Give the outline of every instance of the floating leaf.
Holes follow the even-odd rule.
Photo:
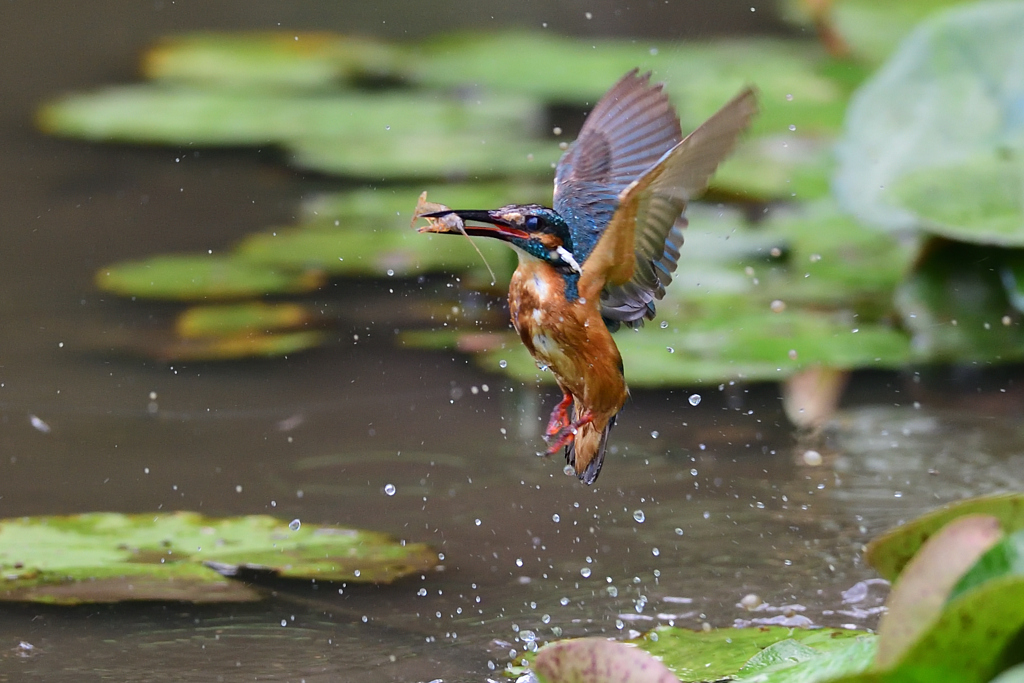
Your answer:
[[[830,660],[829,670],[833,676],[863,669],[869,664],[874,653],[874,636],[858,631],[831,629],[804,629],[773,626],[769,627],[735,629],[715,629],[708,632],[669,627],[658,627],[637,641],[642,648],[659,659],[682,680],[712,681],[734,676],[738,678],[758,676],[773,668],[787,668],[799,662],[813,658],[821,668]],[[771,646],[777,647],[766,654],[761,654]],[[799,657],[790,656],[798,651]]]
[[[467,240],[448,236],[425,236],[410,230],[407,219],[400,228],[386,227],[375,229],[290,229],[256,234],[246,238],[237,246],[236,253],[239,259],[257,266],[290,269],[313,269],[332,275],[367,275],[381,277],[388,274],[405,276],[430,272],[455,272],[482,266],[480,257]],[[506,281],[511,273],[513,254],[507,247],[490,240],[482,240],[478,243],[488,260],[496,264],[507,264],[503,274]]]
[[[1024,54],[1019,36],[1024,35],[1024,4],[989,2],[954,8],[927,20],[905,40],[897,54],[855,96],[848,111],[834,190],[845,209],[865,221],[890,230],[924,229],[963,241],[1003,245],[1024,245],[1024,203],[1020,191],[1024,158],[1024,121],[1019,103],[1024,95]]]
[[[323,285],[323,276],[317,272],[279,269],[275,267],[258,265],[237,258],[191,255],[169,255],[154,257],[144,261],[123,262],[100,269],[95,280],[97,287],[101,290],[128,297],[174,300],[215,300],[234,299],[268,294],[309,292]]]
[[[212,361],[235,360],[245,358],[265,358],[286,356],[320,346],[326,341],[327,335],[320,331],[301,331],[269,333],[250,331],[219,336],[188,339],[180,339],[145,348],[146,354],[165,362],[196,361]]]
[[[940,617],[906,654],[895,669],[896,673],[905,670],[931,673],[929,680],[989,681],[1001,670],[1024,661],[1024,651],[1021,647],[1021,634],[1024,627],[1024,575],[1008,575],[997,579],[990,580],[950,601],[944,608]]]
[[[220,337],[251,331],[264,332],[298,327],[309,323],[313,318],[311,310],[304,305],[293,303],[278,303],[248,302],[232,305],[200,306],[190,308],[179,314],[175,324],[175,333],[186,340],[207,337]]]
[[[907,565],[895,583],[886,604],[888,608],[879,625],[879,644],[875,662],[878,667],[887,668],[895,665],[924,632],[937,620],[948,597],[960,579],[1002,536],[998,518],[986,515],[969,515],[953,520],[928,539]]]
[[[387,135],[378,134],[324,138],[305,136],[286,144],[292,163],[302,168],[338,175],[395,180],[418,178],[477,179],[509,176],[553,176],[553,167],[562,153],[554,141],[531,139],[528,135],[505,131],[425,134],[415,129],[393,130]]]
[[[324,32],[278,33],[200,33],[162,38],[144,57],[143,72],[147,78],[210,87],[236,89],[282,88],[328,89],[348,81],[397,77],[406,58],[401,48],[371,38],[338,35]]]
[[[652,683],[678,683],[678,679],[659,661],[644,651],[626,644],[599,638],[583,638],[561,641],[544,646],[537,653],[533,669],[545,683]]]
[[[752,124],[752,134],[782,133],[794,126],[802,134],[815,135],[837,131],[847,99],[847,88],[828,74],[828,59],[821,48],[802,42],[766,38],[666,44],[621,40],[568,38],[541,32],[508,32],[500,34],[463,34],[439,37],[425,43],[414,67],[416,79],[425,85],[445,88],[482,87],[494,92],[527,94],[554,102],[592,105],[623,74],[633,68],[653,69],[655,78],[664,81],[682,119],[684,130],[695,128],[745,85],[756,84],[760,91],[760,114]],[[511,61],[496,45],[515,46],[517,58]]]
[[[978,514],[990,515],[999,519],[1005,532],[1010,533],[1024,528],[1024,494],[1005,494],[966,500],[941,508],[885,533],[868,544],[866,555],[868,562],[885,578],[892,582],[928,538],[953,519],[967,515]]]
[[[381,534],[313,524],[291,525],[267,516],[212,518],[189,512],[127,515],[111,513],[96,513],[59,517],[27,517],[0,521],[0,570],[4,578],[0,590],[0,599],[68,604],[130,600],[183,600],[197,602],[215,602],[259,599],[260,594],[240,583],[225,580],[221,574],[232,574],[242,569],[265,571],[287,578],[387,583],[405,575],[426,570],[436,564],[436,555],[422,544],[400,544]]]
[[[46,106],[39,112],[39,124],[45,132],[95,140],[190,145],[258,145],[307,140],[346,140],[359,145],[373,139],[386,146],[392,132],[401,136],[418,135],[424,139],[474,132],[486,139],[489,135],[508,136],[514,133],[526,139],[539,123],[541,111],[537,103],[523,98],[490,96],[461,100],[440,95],[399,93],[330,95],[190,89],[147,85],[114,87],[91,94],[71,96]]]

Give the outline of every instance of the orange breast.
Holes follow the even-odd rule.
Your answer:
[[[512,321],[526,347],[539,363],[550,368],[560,386],[592,410],[617,412],[625,400],[626,389],[621,370],[621,357],[609,331],[601,318],[598,301],[567,301],[564,294],[564,281],[559,273],[543,262],[523,258],[513,277],[510,286],[509,299]]]

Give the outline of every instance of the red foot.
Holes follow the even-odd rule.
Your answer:
[[[574,441],[579,428],[592,422],[594,417],[592,413],[588,411],[582,415],[578,421],[571,423],[564,427],[558,432],[547,439],[549,444],[547,451],[547,455],[552,455],[565,446]]]
[[[545,433],[545,438],[549,439],[560,433],[570,425],[570,419],[568,413],[568,409],[572,406],[573,400],[571,394],[565,394],[562,400],[552,412]]]

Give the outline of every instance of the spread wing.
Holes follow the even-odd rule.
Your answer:
[[[637,178],[657,163],[664,153],[675,146],[682,138],[677,114],[660,85],[649,85],[650,74],[640,75],[635,68],[619,80],[602,98],[588,116],[577,139],[562,157],[556,169],[553,207],[569,223],[573,244],[573,252],[578,262],[583,263],[597,243],[616,209],[619,194]]]
[[[654,316],[654,301],[662,297],[676,267],[686,222],[682,215],[687,203],[703,191],[716,168],[732,150],[738,137],[756,112],[756,93],[749,88],[741,92],[692,133],[670,150],[618,195],[613,215],[594,249],[583,265],[579,288],[581,297],[601,296],[602,314],[613,329],[623,322],[632,326]]]

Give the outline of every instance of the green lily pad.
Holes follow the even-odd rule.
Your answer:
[[[802,134],[818,135],[838,130],[848,95],[846,86],[828,75],[828,58],[820,47],[806,42],[764,38],[667,44],[654,42],[569,38],[536,31],[442,36],[426,42],[414,67],[415,79],[427,86],[450,88],[477,86],[496,92],[522,93],[560,103],[592,104],[626,71],[636,67],[653,70],[655,79],[664,81],[686,129],[695,128],[745,85],[756,84],[760,91],[760,114],[752,124],[752,135],[784,133],[794,126]],[[508,60],[506,47],[514,46],[516,59]]]
[[[173,300],[225,300],[280,293],[296,293],[313,291],[323,284],[322,274],[310,271],[284,270],[269,266],[257,265],[237,258],[191,255],[169,255],[154,257],[144,261],[123,262],[102,268],[96,274],[95,282],[99,289],[126,297]]]
[[[303,226],[333,228],[365,227],[370,229],[391,226],[408,231],[419,195],[426,190],[431,199],[437,199],[452,207],[472,209],[496,208],[511,203],[533,203],[550,204],[552,196],[551,182],[520,182],[508,180],[499,182],[479,183],[456,183],[428,185],[389,186],[314,195],[303,202],[300,222]]]
[[[480,269],[487,274],[479,255],[467,239],[454,236],[430,236],[416,233],[403,221],[404,225],[370,229],[359,228],[326,230],[297,228],[255,234],[244,239],[236,248],[237,258],[257,266],[291,269],[314,269],[332,275],[405,276],[429,272],[456,272],[471,269]],[[514,256],[509,248],[492,240],[481,240],[478,245],[482,253],[506,282],[514,269]]]
[[[988,515],[968,515],[951,521],[927,540],[907,565],[895,583],[886,603],[887,609],[879,625],[879,646],[875,662],[878,667],[887,668],[897,663],[907,651],[940,615],[946,601],[961,578],[1003,536],[998,519]]]
[[[185,339],[195,339],[207,337],[221,337],[256,331],[261,332],[294,328],[309,324],[313,319],[313,313],[309,308],[301,304],[284,302],[280,303],[247,302],[236,304],[192,307],[179,314],[175,324],[175,331],[178,336]]]
[[[894,301],[904,326],[913,336],[913,354],[918,360],[962,363],[967,361],[1008,362],[1024,357],[1024,330],[1013,315],[1014,309],[1005,289],[1007,273],[1013,274],[1015,252],[994,248],[935,239],[924,248],[922,257],[911,274],[897,288]]]
[[[730,677],[742,678],[759,676],[771,669],[786,668],[803,661],[836,656],[847,660],[840,666],[829,669],[832,676],[863,669],[869,664],[874,653],[874,636],[862,631],[831,629],[804,629],[772,626],[768,627],[733,629],[714,629],[708,632],[669,627],[658,627],[636,641],[640,647],[659,659],[682,680],[712,681]],[[761,653],[773,646],[777,647],[766,654]],[[799,651],[799,657],[791,656]]]
[[[474,132],[482,136],[519,134],[526,139],[536,128],[541,112],[538,104],[528,99],[512,97],[477,97],[463,100],[439,95],[399,93],[367,94],[348,93],[327,95],[264,91],[242,92],[225,89],[210,90],[147,85],[135,85],[107,89],[91,94],[73,95],[43,107],[37,119],[44,132],[92,140],[183,145],[258,145],[308,140],[347,140],[357,145],[373,139],[386,146],[390,135],[433,137]]]
[[[524,134],[516,135],[514,131],[473,132],[426,135],[416,130],[405,130],[383,135],[379,134],[325,138],[307,136],[288,142],[286,146],[291,162],[298,167],[336,175],[394,180],[424,178],[476,179],[509,176],[553,177],[553,166],[562,154],[555,141],[532,139]]]
[[[1024,528],[1024,494],[1004,494],[967,500],[941,508],[885,533],[868,544],[866,555],[868,562],[886,579],[892,581],[897,577],[907,563],[918,551],[924,542],[951,520],[967,515],[978,514],[990,515],[999,519],[1005,532],[1011,533]]]
[[[178,339],[151,347],[144,347],[147,356],[154,357],[164,362],[199,361],[216,361],[235,360],[245,358],[270,358],[290,355],[321,346],[328,340],[327,333],[320,331],[263,332],[249,331],[226,334],[220,336],[185,339]]]
[[[382,534],[328,526],[289,524],[265,515],[214,519],[191,512],[125,515],[113,513],[93,513],[62,517],[30,517],[0,520],[0,600],[30,601],[69,604],[131,600],[182,600],[198,602],[257,600],[261,594],[243,584],[223,579],[243,569],[270,572],[280,577],[336,581],[388,583],[407,574],[421,572],[436,565],[436,555],[423,544],[400,544]]]
[[[276,32],[272,33],[199,33],[164,38],[146,53],[142,71],[149,79],[231,89],[281,88],[294,89],[330,89],[346,82],[370,79],[395,78],[400,74],[405,60],[404,52],[397,46],[366,37],[344,36],[323,32]]]
[[[1024,4],[984,2],[951,9],[926,20],[904,42],[895,56],[856,94],[850,106],[838,154],[839,160],[834,187],[842,206],[861,220],[895,232],[921,228],[963,241],[1001,245],[1024,245],[1024,205],[1020,191],[1024,153],[1024,121],[1020,103],[1024,95],[1024,51],[1019,37],[1024,33]]]
[[[1008,575],[990,580],[962,594],[948,603],[937,621],[906,654],[894,671],[909,670],[929,672],[934,680],[988,681],[1005,668],[1024,662],[1024,651],[1020,648],[1021,635],[1024,630],[1024,575]]]

